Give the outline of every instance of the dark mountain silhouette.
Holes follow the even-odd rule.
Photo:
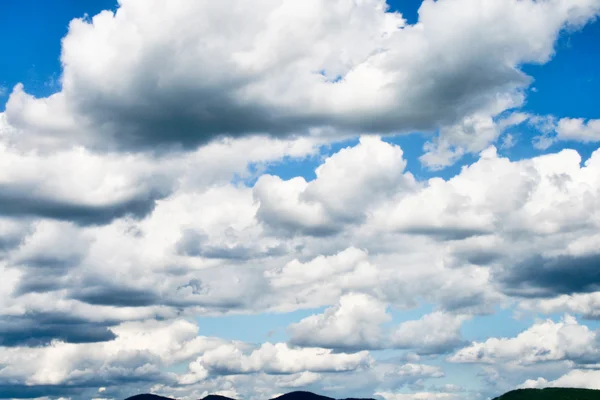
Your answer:
[[[547,388],[543,389],[520,389],[509,392],[492,400],[600,400],[600,390],[565,388]],[[269,400],[337,400],[333,398],[305,391],[294,391]],[[142,394],[130,397],[124,400],[175,400],[170,398],[149,394]],[[228,397],[217,395],[209,395],[200,400],[237,400]],[[373,400],[375,399],[355,398],[346,398],[340,400]]]
[[[280,396],[270,400],[336,400],[332,398],[320,395],[311,392],[303,391],[295,391]]]
[[[329,397],[316,394],[311,392],[303,391],[295,391],[280,396],[270,400],[336,400],[336,399]],[[355,398],[345,398],[344,400],[373,400],[375,399]]]
[[[316,394],[311,392],[303,391],[295,391],[280,396],[270,400],[336,400],[336,399],[329,397]],[[124,400],[176,400],[174,399],[168,398],[151,394],[142,394],[133,396]],[[237,400],[225,396],[217,395],[209,395],[200,400]],[[373,400],[375,399],[353,398],[345,398],[344,400]]]
[[[224,396],[211,394],[207,396],[200,400],[237,400]]]
[[[156,395],[152,394],[140,394],[128,398],[125,400],[175,400],[173,399]]]
[[[496,398],[493,400],[600,400],[600,390],[565,388],[547,388],[543,389],[521,389],[512,391]]]

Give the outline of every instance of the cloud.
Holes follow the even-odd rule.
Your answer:
[[[191,359],[198,354],[226,343],[219,339],[198,336],[198,329],[196,325],[183,320],[168,321],[160,322],[151,320],[141,322],[127,322],[111,328],[113,337],[100,343],[67,343],[55,340],[43,347],[0,347],[0,365],[5,366],[0,373],[0,385],[11,385],[13,391],[25,391],[18,385],[27,385],[30,392],[35,392],[36,388],[48,394],[67,394],[74,389],[93,388],[123,384],[149,382],[171,382],[173,378],[159,369],[165,366]],[[72,329],[79,328],[73,324]]]
[[[562,140],[571,140],[583,142],[596,142],[600,141],[600,120],[585,120],[581,118],[562,118],[558,123],[556,130],[559,138]]]
[[[403,382],[414,380],[414,381],[426,378],[441,378],[446,376],[440,367],[436,366],[421,364],[408,363],[401,366],[394,366],[390,370],[386,371],[385,375],[386,379],[394,379],[400,378],[402,383]]]
[[[507,271],[500,279],[505,287],[507,292],[527,297],[548,297],[558,294],[569,294],[585,292],[594,292],[600,290],[600,272],[597,268],[600,262],[600,254],[578,255],[561,255],[551,258],[538,255],[519,264]]]
[[[143,156],[95,154],[83,148],[76,148],[45,155],[34,152],[21,152],[0,143],[0,213],[4,216],[53,218],[54,219],[72,221],[85,225],[90,224],[103,224],[124,216],[145,217],[153,208],[157,199],[165,197],[171,190],[172,183],[167,179],[169,172],[164,164],[159,166]]]
[[[68,315],[32,312],[25,315],[5,316],[0,316],[0,346],[38,346],[47,345],[55,340],[72,343],[92,343],[112,340],[116,337],[113,332],[109,330],[109,324],[99,322],[89,321],[83,318],[78,318]]]
[[[238,392],[249,396],[274,387],[332,388],[333,393],[356,390],[393,392],[402,388],[427,393],[437,392],[425,382],[444,372],[412,360],[408,364],[390,365],[355,350],[396,347],[435,358],[461,344],[460,325],[469,315],[491,314],[498,305],[525,300],[538,312],[566,311],[594,315],[594,273],[579,261],[596,254],[598,239],[598,151],[585,161],[572,149],[513,162],[489,147],[453,177],[419,181],[405,172],[406,161],[402,149],[371,135],[321,161],[316,179],[306,183],[305,191],[290,191],[299,202],[285,205],[284,215],[299,215],[289,227],[266,220],[259,210],[264,205],[253,182],[266,167],[283,159],[317,154],[319,141],[260,138],[224,139],[188,153],[150,155],[83,151],[84,159],[97,157],[93,169],[101,169],[106,156],[109,167],[96,181],[104,197],[120,176],[130,185],[169,187],[169,192],[141,218],[116,217],[93,224],[14,214],[0,219],[0,236],[6,245],[0,251],[0,323],[5,323],[0,336],[4,342],[2,367],[29,363],[29,359],[51,359],[50,351],[75,354],[51,372],[41,373],[39,365],[25,371],[12,370],[13,387],[6,392],[27,395],[53,393],[91,399],[87,384],[107,388],[106,397],[120,398],[156,382],[177,398],[199,398],[204,391],[219,391],[228,381]],[[139,321],[241,313],[285,312],[323,307],[325,311],[299,322],[289,344],[253,345],[200,337],[194,328],[172,328],[182,339],[171,340],[128,333],[160,330]],[[558,376],[567,372],[569,362],[588,365],[592,360],[579,352],[579,344],[561,344],[547,355],[534,352],[533,360],[548,358],[554,370],[542,370],[539,362],[520,362],[505,354],[489,365],[528,368],[518,379]],[[77,178],[57,188],[26,171],[8,173],[40,186],[40,197],[69,196],[82,205],[95,200],[76,188]],[[434,313],[398,327],[397,344],[390,344],[385,306],[404,311],[425,303],[434,307]],[[29,152],[10,147],[23,167],[45,170],[58,180],[63,172],[51,159],[53,152]],[[302,227],[305,204],[317,204],[329,221],[321,226],[334,228],[326,238]],[[587,277],[584,284],[563,264],[551,260],[573,260],[574,271]],[[136,351],[113,358],[116,342]],[[21,386],[25,376],[40,376],[34,389]],[[545,262],[536,275],[526,267],[531,259]],[[279,190],[291,181],[274,177],[272,190]],[[140,169],[121,175],[118,169],[130,162]],[[585,329],[578,327],[561,335],[575,338]],[[85,366],[102,372],[92,378]],[[75,150],[59,150],[69,160]],[[236,173],[245,183],[229,182]],[[145,341],[156,342],[167,354]],[[20,334],[30,329],[30,338]]]
[[[338,131],[377,132],[433,131],[490,110],[498,112],[512,106],[531,80],[518,67],[528,63],[545,63],[551,58],[555,41],[560,31],[577,29],[595,17],[600,8],[594,0],[538,2],[532,1],[484,2],[468,0],[445,2],[425,1],[419,9],[419,24],[407,25],[400,14],[388,12],[383,0],[360,2],[315,0],[305,3],[261,1],[250,6],[239,1],[233,6],[210,7],[193,1],[180,2],[177,7],[167,7],[159,1],[124,0],[114,13],[106,10],[90,18],[73,20],[62,43],[62,91],[47,98],[33,98],[20,84],[12,91],[6,108],[10,123],[46,138],[57,135],[68,140],[79,140],[91,146],[134,149],[176,145],[191,148],[224,134],[238,137],[253,133],[283,134]],[[152,16],[161,15],[160,23]]]
[[[527,380],[518,387],[522,388],[535,388],[558,387],[565,387],[589,389],[600,389],[600,371],[596,370],[583,370],[575,369],[562,376],[555,380],[549,381],[543,378],[539,378],[534,380]]]
[[[283,376],[278,382],[278,386],[282,387],[291,388],[296,388],[305,387],[308,385],[318,382],[322,378],[322,374],[315,373],[308,371],[306,371],[301,373],[293,375],[287,376]]]
[[[301,176],[285,181],[270,175],[262,175],[254,186],[254,196],[260,205],[257,214],[260,219],[271,227],[292,233],[312,234],[317,236],[334,234],[343,228],[344,224],[361,222],[371,207],[396,191],[410,189],[415,183],[411,173],[404,173],[406,162],[403,157],[403,152],[399,146],[384,142],[378,137],[366,137],[362,136],[358,145],[342,149],[328,158],[315,170],[316,178],[308,183]]]
[[[459,395],[455,393],[433,392],[402,393],[379,392],[374,394],[382,397],[386,400],[429,400],[448,399],[452,399],[459,398]]]
[[[288,331],[291,336],[291,343],[296,345],[351,350],[357,350],[378,348],[384,346],[380,325],[390,320],[391,316],[386,311],[386,304],[368,295],[356,293],[350,293],[342,296],[335,307],[328,308],[323,314],[313,315],[289,326]]]
[[[398,348],[415,349],[418,354],[438,354],[448,352],[461,345],[463,341],[460,331],[463,322],[468,319],[468,316],[462,315],[454,315],[441,312],[436,312],[428,314],[417,320],[403,322],[393,333],[391,341],[393,346]]]
[[[564,118],[558,119],[552,115],[548,116],[532,116],[529,122],[542,132],[542,135],[534,137],[534,147],[544,150],[559,141],[572,141],[586,143],[600,142],[600,120],[577,118]]]
[[[599,349],[596,334],[584,325],[580,325],[574,317],[567,315],[560,321],[555,323],[551,320],[540,321],[513,338],[491,338],[483,342],[474,342],[469,346],[459,350],[448,358],[449,361],[459,363],[488,363],[507,362],[522,365],[532,364],[550,361],[568,360],[583,362],[597,358]]]
[[[368,352],[364,351],[351,354],[341,353],[334,353],[330,350],[319,348],[294,348],[282,343],[264,343],[258,348],[247,354],[235,345],[225,345],[206,352],[195,361],[190,364],[190,370],[196,373],[200,371],[207,371],[222,375],[229,375],[253,373],[262,371],[268,374],[293,374],[305,371],[316,372],[337,372],[352,371],[362,367],[368,368],[372,361]]]
[[[561,295],[556,297],[545,299],[525,299],[520,304],[521,309],[528,310],[539,310],[546,314],[565,312],[582,315],[585,319],[600,319],[600,292],[588,293],[568,295]]]

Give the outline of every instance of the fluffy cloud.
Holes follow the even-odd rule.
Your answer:
[[[385,379],[392,379],[392,380],[400,378],[401,383],[419,380],[426,378],[441,378],[446,376],[440,367],[422,364],[408,363],[400,366],[394,366],[385,372]]]
[[[564,118],[558,119],[551,115],[547,116],[529,116],[529,123],[539,130],[542,134],[535,137],[533,143],[536,148],[544,150],[559,141],[573,141],[587,143],[600,141],[600,120],[577,118]]]
[[[197,373],[204,370],[220,374],[245,374],[263,371],[269,374],[295,374],[303,371],[318,372],[337,372],[352,371],[360,367],[369,367],[371,360],[369,354],[365,351],[352,354],[340,353],[334,353],[330,350],[318,348],[306,348],[296,349],[282,343],[273,344],[265,343],[247,355],[239,347],[232,345],[224,345],[208,351],[190,365],[190,369]]]
[[[600,141],[600,120],[585,120],[582,118],[563,118],[558,123],[556,130],[559,139],[564,140],[571,140],[585,142],[596,142]]]
[[[466,398],[472,394],[427,384],[445,375],[442,367],[417,363],[419,358],[431,361],[463,344],[461,325],[469,317],[493,312],[497,305],[520,301],[521,309],[543,313],[570,312],[597,318],[600,211],[600,150],[584,161],[573,149],[514,162],[499,155],[492,143],[511,145],[512,129],[526,122],[542,132],[541,145],[558,140],[597,141],[597,121],[535,116],[518,112],[531,79],[521,71],[521,65],[550,61],[559,32],[579,29],[600,12],[598,0],[424,0],[414,25],[408,25],[400,14],[388,12],[384,0],[275,0],[215,2],[197,1],[121,0],[116,11],[72,21],[62,45],[61,91],[46,98],[36,98],[21,84],[13,89],[0,125],[0,397],[122,398],[145,389],[187,400],[218,392],[251,398],[269,398],[283,388],[312,388],[338,394],[380,395],[388,400]],[[490,368],[528,371],[518,382],[534,376],[532,385],[553,384],[549,378],[566,375],[555,382],[583,385],[594,377],[598,353],[596,333],[567,316],[562,322],[542,321],[516,337],[475,342],[450,357],[455,362],[487,363]],[[185,318],[208,315],[295,311],[324,308],[290,326],[288,343],[246,343],[201,336],[197,326]],[[421,180],[405,170],[414,158],[379,136],[414,131],[435,132],[419,162],[433,170],[448,166],[466,154],[479,153],[478,159],[451,178]],[[318,164],[314,178],[278,176],[278,163],[292,159]],[[436,311],[390,329],[388,307],[398,312],[424,304]],[[319,159],[333,141],[352,137],[364,133],[357,143]],[[407,350],[395,359],[383,360],[361,349]]]
[[[172,181],[167,178],[169,174],[168,165],[157,164],[147,157],[98,154],[94,154],[83,148],[78,148],[45,155],[34,152],[21,152],[0,143],[0,212],[7,216],[37,216],[78,222],[84,224],[108,222],[113,219],[129,215],[143,217],[151,211],[157,199],[165,196],[171,189]]]
[[[115,337],[101,343],[67,343],[57,340],[44,347],[0,347],[0,364],[7,366],[0,371],[0,388],[10,384],[16,392],[20,383],[24,387],[15,398],[45,387],[53,387],[60,392],[79,391],[88,389],[115,385],[145,382],[190,385],[206,379],[210,375],[234,375],[261,372],[278,375],[290,375],[286,378],[281,378],[279,384],[286,387],[302,386],[319,380],[318,372],[341,372],[370,367],[373,362],[366,351],[352,354],[334,353],[329,350],[314,348],[295,349],[281,343],[274,344],[266,343],[257,348],[245,343],[200,336],[196,325],[184,320],[158,321],[148,320],[137,322],[125,322],[111,329]],[[189,360],[188,372],[177,377],[160,370],[166,366],[176,365]]]
[[[255,198],[260,202],[258,217],[270,226],[288,231],[319,235],[332,234],[342,229],[345,223],[359,222],[364,219],[370,208],[396,191],[413,187],[415,183],[411,173],[404,174],[406,164],[401,147],[383,142],[379,137],[361,137],[358,146],[345,148],[328,158],[315,170],[316,178],[308,183],[300,176],[284,182],[278,177],[262,175],[254,187]]]
[[[203,2],[179,1],[176,7],[157,1],[122,0],[116,12],[105,11],[91,18],[73,20],[63,41],[61,59],[63,67],[62,91],[47,98],[36,99],[17,86],[11,95],[6,109],[11,124],[46,137],[58,136],[99,147],[138,148],[177,144],[190,147],[223,134],[236,136],[259,132],[282,134],[303,132],[329,135],[329,126],[344,131],[393,132],[415,130],[431,130],[454,125],[482,113],[493,114],[522,103],[521,91],[531,80],[517,68],[525,63],[545,63],[553,54],[553,45],[560,31],[578,29],[597,14],[600,7],[595,0],[535,2],[531,0],[499,2],[475,0],[425,1],[419,9],[419,23],[408,26],[400,14],[388,12],[383,0],[369,0],[364,2],[312,0],[304,3],[264,0],[250,6],[241,1],[216,7]],[[495,135],[483,134],[491,141]]]
[[[421,319],[402,323],[395,331],[392,335],[392,345],[399,348],[415,349],[420,354],[436,354],[448,352],[463,343],[460,331],[462,324],[468,317],[464,315],[455,315],[439,312],[425,315]]]
[[[68,343],[57,341],[43,347],[0,347],[0,364],[7,366],[0,371],[0,385],[13,385],[16,389],[20,383],[30,389],[23,389],[22,395],[36,388],[50,387],[70,389],[98,388],[103,384],[110,386],[119,383],[154,381],[170,381],[170,377],[161,371],[160,367],[191,358],[197,354],[220,345],[223,340],[198,337],[198,327],[184,320],[161,322],[151,321],[135,323],[127,322],[112,329],[115,339],[99,343]]]
[[[461,395],[455,393],[433,392],[427,392],[405,393],[399,393],[379,392],[375,394],[382,397],[386,400],[426,400],[451,399],[462,398]]]
[[[491,338],[483,342],[474,342],[469,346],[459,350],[448,359],[452,362],[463,363],[485,363],[508,362],[518,364],[530,364],[548,361],[569,360],[580,362],[584,362],[597,359],[599,354],[597,334],[584,325],[580,325],[574,317],[567,315],[559,323],[548,320],[537,323],[513,338]]]
[[[392,318],[386,313],[386,305],[376,299],[364,294],[348,294],[341,297],[337,306],[327,309],[323,314],[310,316],[291,326],[288,329],[291,335],[291,343],[303,346],[314,346],[339,349],[363,349],[376,348],[384,346],[380,325]]]
[[[522,388],[534,388],[557,387],[568,387],[590,389],[600,389],[600,370],[585,370],[575,369],[562,376],[555,380],[549,381],[543,378],[539,378],[535,380],[528,380],[519,386]]]
[[[546,299],[523,300],[520,304],[521,309],[526,310],[539,310],[546,314],[565,312],[583,315],[585,318],[600,319],[600,292],[589,293],[568,295],[563,295]]]

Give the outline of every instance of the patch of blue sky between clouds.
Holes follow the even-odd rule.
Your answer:
[[[0,112],[4,111],[8,97],[16,84],[23,83],[29,93],[37,97],[46,97],[60,90],[61,65],[60,61],[61,39],[66,35],[70,21],[75,18],[81,18],[87,15],[95,15],[104,10],[115,10],[117,6],[117,0],[92,0],[62,1],[54,2],[49,7],[46,0],[21,0],[4,2],[0,14],[0,35],[3,39],[0,43],[0,74],[0,87],[7,89],[0,92]],[[39,10],[44,12],[35,12]]]

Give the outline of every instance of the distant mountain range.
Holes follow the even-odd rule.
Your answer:
[[[496,398],[493,400],[600,400],[600,390],[563,388],[548,388],[544,389],[521,389],[512,391]],[[314,393],[302,391],[294,391],[269,400],[337,400],[330,397],[322,396]],[[176,400],[170,398],[149,394],[141,394],[125,399],[128,400]],[[200,400],[236,400],[224,396],[216,395],[210,395]],[[347,398],[341,400],[374,400],[372,399]]]
[[[324,396],[309,392],[303,391],[294,391],[269,400],[337,400],[330,397]],[[151,394],[142,394],[134,396],[125,399],[128,400],[176,400],[169,398],[155,395]],[[209,395],[200,400],[237,400],[228,397],[217,395]],[[347,398],[339,400],[375,400],[364,398],[363,399],[357,398]]]

